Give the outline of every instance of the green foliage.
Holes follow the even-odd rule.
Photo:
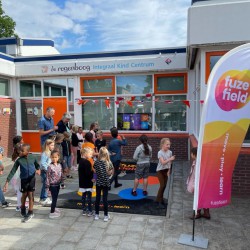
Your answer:
[[[12,18],[5,14],[4,10],[2,8],[2,4],[1,0],[0,1],[0,38],[9,37],[18,36],[15,33],[15,27],[16,23],[14,22]]]

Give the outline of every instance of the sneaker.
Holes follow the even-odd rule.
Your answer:
[[[83,216],[87,215],[87,211],[85,210],[84,209],[82,214]]]
[[[104,222],[108,222],[110,219],[110,215],[109,214],[106,216],[104,216]]]
[[[16,208],[16,212],[21,212],[21,209],[18,205]]]
[[[124,177],[126,175],[126,171],[122,171],[118,176],[119,177]]]
[[[55,212],[57,213],[61,213],[61,210],[57,208],[55,208]]]
[[[89,211],[88,213],[87,211],[87,216],[90,217],[91,217],[95,214],[94,213]]]
[[[50,198],[48,198],[45,200],[46,204],[44,205],[51,205],[52,204],[52,200],[51,202]]]
[[[25,208],[21,208],[21,217],[25,217],[26,215],[26,206]]]
[[[132,190],[131,192],[132,196],[137,196],[137,191]]]
[[[66,187],[66,185],[65,184],[61,184],[61,189],[65,189]]]
[[[2,203],[2,208],[4,208],[8,207],[11,203],[6,201]]]
[[[118,188],[122,186],[122,184],[118,183],[114,185],[114,188]]]
[[[99,214],[96,214],[94,218],[94,220],[99,220]]]
[[[59,218],[60,217],[60,213],[53,212],[55,213],[50,213],[49,216],[50,220],[51,219]]]
[[[27,222],[31,220],[34,216],[34,213],[32,212],[28,212],[26,216],[24,216],[23,221],[23,222]]]

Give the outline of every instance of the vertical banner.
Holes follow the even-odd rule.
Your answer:
[[[198,146],[197,162],[195,176],[195,188],[193,209],[196,210],[200,208],[215,208],[225,206],[229,204],[231,200],[231,191],[232,175],[241,147],[250,124],[250,44],[246,44],[232,50],[222,57],[217,63],[211,73],[208,82],[208,87],[204,104],[204,108],[202,113]]]

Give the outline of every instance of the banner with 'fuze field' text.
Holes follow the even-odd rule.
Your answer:
[[[198,146],[197,162],[195,175],[194,210],[201,208],[214,208],[228,205],[231,200],[231,187],[233,170],[250,123],[250,44],[246,44],[232,50],[222,57],[217,63],[211,73],[208,82],[208,87],[202,113]]]

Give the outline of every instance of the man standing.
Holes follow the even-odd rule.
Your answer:
[[[69,123],[69,122],[71,118],[71,114],[67,112],[65,114],[64,112],[62,119],[58,122],[57,127],[58,127],[56,132],[59,133],[64,133],[66,130],[66,132],[70,132]]]
[[[48,107],[44,116],[39,120],[38,124],[40,135],[41,141],[41,145],[42,147],[44,143],[47,139],[55,134],[55,130],[59,129],[57,128],[59,127],[55,126],[54,125],[53,115],[55,114],[55,109],[52,107]]]

